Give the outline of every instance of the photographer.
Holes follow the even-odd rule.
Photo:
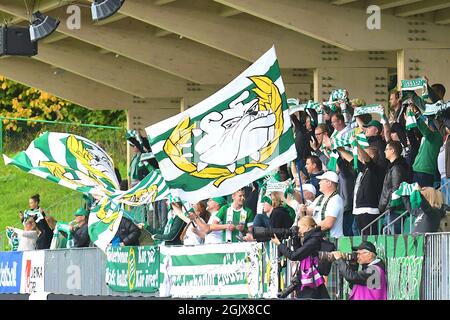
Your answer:
[[[363,268],[358,271],[354,266],[343,259],[343,254],[338,251],[332,252],[339,271],[343,275],[344,279],[352,285],[352,289],[349,300],[387,300],[387,281],[384,262],[377,258],[376,247],[370,242],[364,241],[357,247],[352,248],[357,254],[357,268],[360,264]]]
[[[277,245],[280,253],[290,260],[295,261],[301,261],[296,275],[299,281],[299,286],[296,292],[298,298],[323,299],[329,299],[329,295],[325,286],[323,277],[318,273],[318,251],[321,249],[322,233],[319,226],[318,228],[313,218],[309,216],[305,216],[300,219],[298,223],[299,230],[299,234],[301,241],[301,245],[297,250],[293,251],[284,244],[283,245],[274,233],[272,240],[272,242]]]

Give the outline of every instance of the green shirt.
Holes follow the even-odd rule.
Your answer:
[[[434,176],[437,170],[437,160],[440,149],[443,143],[442,137],[438,131],[431,131],[424,122],[420,116],[417,120],[417,124],[418,128],[422,134],[423,138],[417,155],[414,162],[413,167],[413,172],[419,172],[433,175]]]
[[[241,211],[237,211],[233,210],[233,216],[232,221],[227,221],[227,212],[229,207],[230,209],[231,204],[227,204],[220,209],[216,215],[214,219],[224,224],[233,223],[236,227],[241,221]],[[253,224],[254,214],[251,209],[244,207],[242,208],[246,213],[246,217],[244,223],[244,228],[248,229]],[[238,235],[239,237],[239,231],[236,229],[231,232],[231,242],[239,242]],[[225,243],[227,240],[227,234],[226,230],[222,230],[222,236]]]

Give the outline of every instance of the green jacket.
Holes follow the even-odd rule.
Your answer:
[[[418,128],[422,134],[423,138],[417,155],[414,162],[413,167],[413,171],[428,174],[435,175],[437,168],[437,160],[440,149],[443,143],[442,135],[437,131],[431,131],[425,123],[422,117],[417,118],[417,124]]]
[[[161,241],[165,241],[164,245],[181,245],[183,244],[181,240],[180,239],[180,235],[186,224],[183,220],[176,216],[173,221],[173,223],[168,233],[164,233],[164,229],[157,230],[147,225],[146,224],[145,229],[154,235],[154,239],[157,240]]]

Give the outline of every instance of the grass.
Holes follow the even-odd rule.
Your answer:
[[[41,196],[41,207],[46,208],[68,196],[80,197],[79,193],[58,185],[54,183],[30,174],[24,172],[13,166],[6,166],[1,160],[0,169],[0,192],[2,199],[0,202],[0,231],[4,231],[6,226],[18,225],[20,222],[18,216],[19,210],[23,211],[28,208],[28,200],[31,195],[38,194]]]

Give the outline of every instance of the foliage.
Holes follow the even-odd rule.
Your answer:
[[[41,120],[60,121],[82,123],[90,123],[100,125],[119,126],[124,128],[126,121],[126,115],[123,110],[113,111],[108,110],[100,111],[92,111],[56,97],[49,93],[25,86],[0,76],[0,116],[15,118],[26,118],[32,120]],[[4,120],[5,130],[21,132],[35,126],[35,122],[22,123],[12,120]]]

